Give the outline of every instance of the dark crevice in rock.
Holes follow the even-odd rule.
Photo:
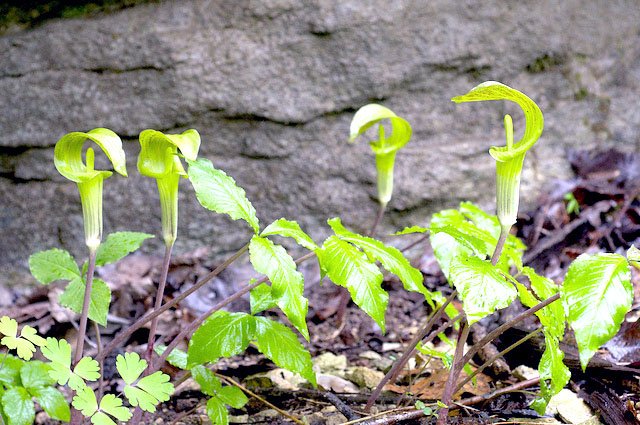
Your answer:
[[[36,182],[46,182],[51,180],[46,178],[36,179],[32,178],[28,179],[17,177],[13,171],[6,172],[0,171],[0,177],[5,179],[16,185],[24,184],[28,184]]]
[[[141,66],[121,69],[117,68],[100,67],[94,68],[51,68],[44,70],[39,69],[21,73],[9,73],[0,75],[0,81],[3,79],[17,79],[41,73],[62,72],[76,71],[92,73],[100,75],[105,74],[123,74],[128,73],[149,71],[164,72],[173,68],[174,67],[159,67],[152,65],[145,65]]]

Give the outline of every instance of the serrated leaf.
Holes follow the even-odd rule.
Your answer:
[[[304,232],[296,221],[291,221],[284,218],[280,218],[269,225],[261,232],[260,236],[280,235],[280,236],[293,238],[298,244],[314,252],[318,247],[312,239]]]
[[[0,331],[4,336],[0,341],[3,344],[9,349],[15,349],[19,357],[27,361],[31,359],[36,350],[35,346],[40,346],[44,345],[45,341],[43,338],[37,335],[37,331],[33,328],[27,325],[23,327],[20,336],[17,335],[17,329],[18,325],[16,321],[4,315],[0,320]]]
[[[203,207],[215,212],[229,215],[234,220],[241,219],[246,221],[252,228],[257,235],[259,232],[259,222],[254,207],[247,198],[244,189],[236,185],[234,180],[221,170],[215,169],[210,161],[205,159],[200,159],[193,161],[188,159],[189,168],[188,172],[189,178],[194,188],[198,200]]]
[[[96,253],[96,266],[101,266],[116,262],[132,252],[137,251],[145,240],[154,237],[154,235],[138,232],[116,232],[108,235],[105,241],[101,243]]]
[[[536,314],[546,331],[551,335],[561,340],[564,336],[565,326],[565,314],[561,301],[556,301],[538,311]],[[529,280],[531,284],[531,288],[539,298],[541,300],[545,300],[553,296],[559,291],[558,287],[551,279],[538,275],[531,267],[524,267],[521,271]],[[532,307],[540,302],[538,299],[534,299],[528,304],[523,299],[523,304],[528,307]],[[518,288],[519,293],[522,291]]]
[[[220,380],[215,375],[212,371],[203,366],[199,365],[194,367],[191,371],[194,379],[200,386],[201,391],[205,394],[211,396],[217,396],[222,387]]]
[[[53,419],[59,420],[67,423],[70,419],[70,408],[63,394],[55,388],[51,387],[43,387],[41,388],[35,388],[30,390],[30,392],[35,398],[44,411]]]
[[[509,283],[498,269],[490,263],[475,257],[471,256],[454,259],[451,264],[450,277],[452,283],[461,295],[469,326],[497,310],[507,307],[515,298],[517,293],[513,285]]]
[[[51,249],[33,254],[29,257],[29,266],[31,274],[41,283],[45,285],[57,280],[71,280],[80,277],[80,271],[75,261],[69,252],[61,249]]]
[[[213,425],[228,425],[228,412],[224,403],[217,398],[213,397],[207,401],[207,414]]]
[[[31,396],[24,387],[14,387],[7,390],[2,396],[2,404],[3,410],[8,419],[8,425],[32,425],[35,419],[35,408]]]
[[[20,376],[22,385],[30,391],[34,389],[52,385],[56,382],[50,377],[49,372],[51,368],[49,365],[37,360],[32,360],[24,364],[20,370]]]
[[[414,268],[399,250],[393,247],[388,246],[373,238],[364,236],[348,231],[342,224],[339,218],[328,219],[328,224],[339,238],[345,241],[353,244],[364,251],[368,256],[374,258],[381,263],[384,268],[398,277],[407,291],[417,292],[423,295],[431,303],[431,293],[423,286],[423,275],[418,269]]]
[[[306,322],[306,317],[308,309],[308,301],[304,296],[304,279],[302,274],[297,271],[297,267],[293,259],[282,246],[274,244],[271,240],[258,236],[253,236],[249,246],[250,260],[255,270],[269,277],[272,284],[271,289],[271,295],[277,304],[291,322],[308,341],[309,335]]]
[[[102,279],[94,278],[92,283],[88,316],[92,320],[103,326],[107,326],[107,318],[111,297],[111,291],[108,285]],[[69,283],[58,299],[61,305],[70,309],[76,313],[81,314],[85,289],[85,282],[78,277]]]
[[[169,383],[170,377],[162,372],[158,371],[139,380],[134,386],[130,385],[125,386],[124,391],[125,395],[132,406],[138,406],[143,410],[152,413],[156,411],[156,406],[161,402],[168,401],[174,390],[173,384]]]
[[[630,310],[633,300],[633,291],[628,263],[624,257],[616,254],[599,254],[593,255],[583,254],[571,263],[567,272],[564,283],[561,289],[562,299],[568,321],[574,331],[579,352],[582,369],[586,369],[587,364],[597,349],[614,336],[619,329],[626,313]]]
[[[187,363],[187,353],[184,351],[176,348],[175,347],[167,357],[166,361],[173,366],[180,369],[184,370],[188,370]],[[159,355],[163,354],[167,347],[164,345],[155,345],[154,351]]]
[[[352,245],[341,240],[336,236],[331,236],[325,240],[322,247],[316,252],[322,268],[333,282],[348,289],[354,302],[364,311],[377,322],[383,333],[385,330],[385,314],[388,302],[388,293],[381,288],[383,277],[377,266],[370,261],[367,256]]]
[[[275,364],[292,372],[298,373],[315,386],[316,382],[315,374],[312,369],[313,365],[311,361],[311,357],[309,353],[299,341],[296,336],[287,326],[263,317],[255,317],[255,337],[258,348],[266,357],[272,360]]]
[[[203,323],[193,335],[189,343],[188,356],[188,365],[189,367],[210,362],[215,362],[221,357],[229,357],[240,353],[246,349],[253,336],[255,327],[253,317],[244,313],[228,313],[221,311],[214,314]]]
[[[0,370],[0,383],[4,384],[8,387],[18,386],[20,379],[20,371],[25,363],[24,361],[20,359],[9,354],[7,354],[3,361],[3,366]]]
[[[571,374],[569,369],[563,362],[564,354],[559,347],[559,343],[557,338],[545,332],[545,350],[541,358],[538,369],[540,376],[540,395],[533,401],[532,406],[539,414],[544,415],[550,399],[561,391],[569,381]]]
[[[277,304],[275,300],[272,295],[272,288],[268,284],[264,283],[259,285],[255,288],[250,291],[250,298],[251,314],[254,315],[271,308],[275,307]],[[251,283],[255,282],[255,279],[252,279]]]
[[[51,378],[57,381],[59,385],[65,385],[68,383],[69,387],[76,391],[86,386],[84,381],[96,381],[100,376],[98,362],[89,357],[83,357],[78,363],[72,371],[70,367],[71,363],[71,345],[66,341],[53,338],[47,338],[46,345],[42,347],[41,351],[44,357],[51,361],[49,374]]]
[[[425,233],[429,231],[429,229],[421,226],[413,225],[415,226],[406,227],[400,231],[394,233],[393,235],[402,235],[418,233]]]
[[[248,399],[242,390],[237,387],[233,386],[226,386],[220,389],[218,394],[218,398],[226,404],[234,408],[239,409],[243,407],[248,401]]]

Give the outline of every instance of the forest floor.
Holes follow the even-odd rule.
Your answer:
[[[300,378],[273,365],[251,346],[244,355],[220,361],[215,370],[248,390],[250,401],[243,409],[229,411],[231,423],[292,423],[292,417],[307,424],[353,424],[434,423],[436,418],[414,408],[419,400],[427,406],[440,398],[448,373],[441,360],[420,353],[408,363],[396,381],[389,384],[370,413],[363,411],[368,396],[425,321],[430,311],[421,295],[405,292],[398,281],[388,277],[384,284],[390,295],[386,335],[353,303],[341,309],[341,293],[336,286],[319,282],[317,263],[301,266],[307,282],[306,295],[309,299],[310,349],[320,385],[316,390]],[[618,334],[596,355],[585,372],[581,370],[571,332],[566,336],[562,347],[573,376],[567,388],[553,400],[544,418],[528,407],[537,390],[537,367],[544,344],[543,339],[534,337],[479,374],[475,385],[468,383],[455,397],[458,408],[451,411],[450,424],[595,424],[620,425],[640,423],[640,274],[633,270],[635,301]],[[576,176],[572,181],[557,182],[539,202],[537,209],[520,215],[516,231],[528,246],[523,261],[539,273],[560,282],[570,261],[585,252],[623,252],[640,237],[640,157],[612,151],[601,153],[575,152],[569,156]],[[136,253],[114,266],[107,266],[97,273],[108,282],[114,295],[108,327],[101,331],[103,343],[151,308],[151,295],[160,272],[161,259]],[[75,340],[75,319],[55,301],[61,290],[54,285],[34,289],[0,312],[39,328],[41,334]],[[255,275],[249,265],[233,266],[197,294],[163,316],[157,331],[168,342],[194,317],[233,292]],[[178,386],[174,395],[148,422],[157,424],[208,423],[203,396],[190,378]],[[207,258],[207,249],[174,258],[170,269],[166,299],[170,299],[216,267]],[[401,243],[414,246],[405,253],[424,274],[427,287],[447,294],[451,291],[437,265],[427,239],[420,235],[407,235]],[[523,309],[516,301],[512,306],[478,323],[469,340],[490,331]],[[501,335],[492,348],[500,351],[536,328],[535,318]],[[147,338],[148,328],[134,333],[122,351],[143,351]],[[108,358],[105,367],[106,382],[116,391],[120,383],[115,378],[114,357]],[[228,306],[231,311],[249,311],[248,297]],[[429,348],[451,354],[451,347],[442,340]],[[490,353],[480,353],[473,364],[480,364]],[[164,371],[174,376],[179,371],[169,366]],[[44,414],[37,415],[37,423],[47,422]],[[89,341],[95,341],[95,334],[89,333]],[[95,347],[86,354],[97,354]]]

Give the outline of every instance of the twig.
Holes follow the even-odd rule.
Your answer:
[[[345,403],[335,394],[327,391],[324,395],[327,400],[341,413],[350,421],[359,419],[361,415],[359,415]]]
[[[468,406],[480,403],[491,399],[504,394],[512,392],[520,391],[526,388],[536,385],[540,382],[540,377],[536,378],[533,378],[525,381],[519,382],[484,395],[476,396],[461,400],[457,404]]]
[[[223,375],[214,372],[216,376],[231,385],[235,386],[252,397],[256,398],[258,400],[269,407],[275,410],[282,415],[287,418],[300,425],[305,425],[305,423],[296,417],[283,410],[279,408],[260,396],[248,389],[244,386],[233,379]]]
[[[364,417],[345,422],[340,425],[352,425],[356,424],[363,423],[372,419],[378,418],[389,415],[394,413],[410,411],[414,411],[415,407],[411,406],[409,407],[405,407],[393,409]]]
[[[381,393],[384,386],[390,381],[396,379],[400,371],[408,361],[415,353],[417,344],[424,338],[434,325],[442,316],[445,312],[445,309],[455,297],[458,292],[454,290],[445,301],[443,305],[431,316],[422,329],[414,336],[405,349],[401,357],[395,362],[393,366],[375,388],[368,400],[364,410],[368,412],[371,408]]]
[[[201,403],[199,400],[193,408],[179,414],[168,424],[170,425],[174,425],[179,421],[185,417],[191,414],[197,410]]]

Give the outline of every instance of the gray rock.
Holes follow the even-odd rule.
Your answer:
[[[170,1],[135,6],[115,13],[81,19],[48,21],[36,28],[0,35],[0,236],[0,283],[30,283],[25,272],[30,252],[58,246],[84,256],[80,207],[75,185],[58,176],[51,161],[53,144],[66,132],[105,126],[124,136],[131,178],[112,177],[105,185],[105,231],[134,230],[159,233],[159,215],[154,184],[136,173],[137,133],[149,127],[173,133],[195,127],[203,136],[202,154],[239,181],[255,205],[263,224],[283,216],[297,221],[317,239],[327,235],[326,219],[340,214],[346,225],[362,232],[376,212],[375,166],[366,142],[347,145],[348,125],[354,110],[373,100],[384,103],[413,124],[414,139],[397,157],[395,194],[383,224],[383,232],[426,222],[430,213],[468,199],[492,209],[494,163],[486,153],[489,145],[502,143],[502,114],[514,111],[516,133],[522,129],[521,117],[512,104],[454,105],[448,100],[487,79],[499,80],[523,91],[539,103],[546,116],[545,134],[526,161],[522,198],[526,207],[549,180],[570,175],[563,157],[568,147],[614,146],[624,150],[638,149],[640,111],[634,107],[640,82],[640,36],[637,31],[640,10],[634,0],[618,2],[576,1],[505,4],[496,0],[482,2],[317,0],[223,1]],[[224,255],[243,245],[250,233],[245,226],[201,209],[186,181],[181,192],[181,218],[176,253],[210,244],[214,255]],[[158,240],[146,246],[148,251],[159,249]]]

